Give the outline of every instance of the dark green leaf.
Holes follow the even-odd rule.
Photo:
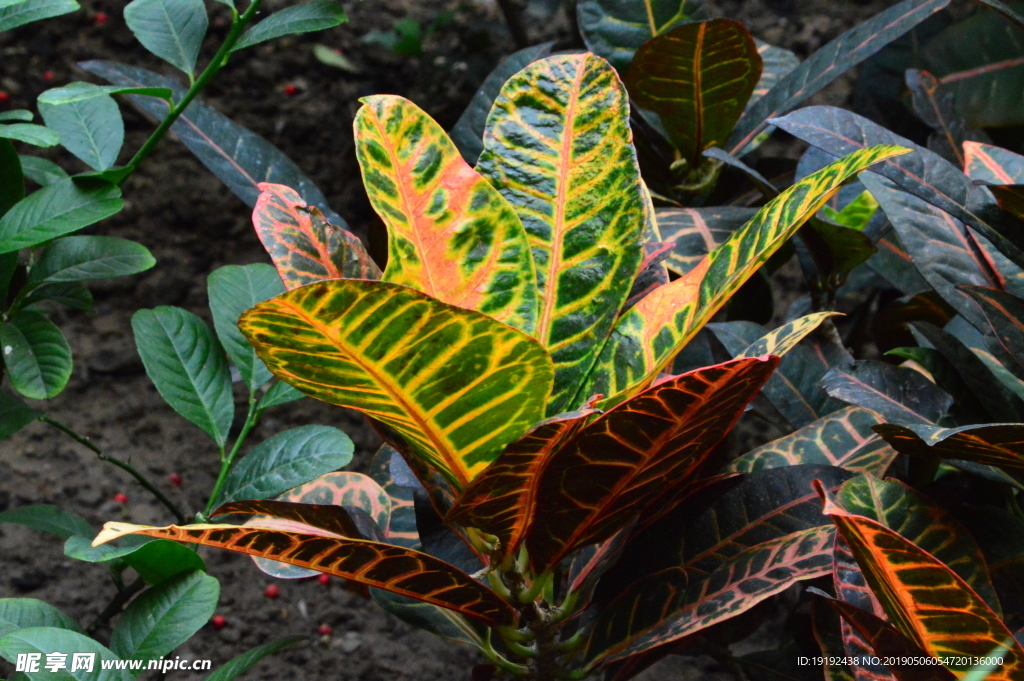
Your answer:
[[[793,70],[743,114],[724,148],[738,156],[765,130],[770,119],[791,110],[840,76],[843,72],[871,56],[927,18],[945,7],[950,0],[904,0],[849,30],[821,48]]]
[[[106,562],[120,558],[133,552],[153,540],[153,538],[132,536],[122,540],[118,546],[111,544],[106,544],[95,547],[91,546],[92,538],[84,536],[77,535],[69,537],[65,542],[64,549],[65,555],[76,560],[95,563]]]
[[[79,81],[57,88],[53,88],[40,94],[37,101],[41,104],[58,105],[74,103],[116,94],[131,94],[152,96],[167,100],[172,99],[172,91],[168,88],[159,88],[107,86],[101,86],[86,82]]]
[[[878,412],[888,423],[926,424],[935,422],[942,418],[953,402],[949,396],[917,371],[870,360],[860,360],[848,371],[834,369],[823,379],[822,385],[829,394],[837,399]]]
[[[74,0],[17,0],[11,4],[4,4],[0,9],[0,32],[6,31],[28,23],[69,13],[78,10],[81,6]]]
[[[254,392],[273,376],[256,355],[255,351],[238,329],[237,323],[241,314],[252,307],[285,291],[285,287],[273,266],[261,263],[244,266],[229,265],[216,270],[208,277],[208,295],[215,329],[220,340],[232,361],[239,370],[250,391]]]
[[[333,0],[311,0],[304,3],[288,7],[266,18],[247,31],[232,48],[233,52],[285,35],[318,31],[337,26],[348,20],[344,8]]]
[[[224,350],[206,324],[196,316],[179,308],[164,306],[149,310],[140,310],[133,315],[132,323],[137,349],[149,376],[161,395],[174,410],[201,428],[221,447],[225,443],[234,413],[234,407],[229,368]]]
[[[39,417],[43,413],[30,407],[5,389],[0,389],[0,440],[8,438]]]
[[[141,44],[152,53],[188,74],[191,78],[202,42],[207,30],[208,20],[204,3],[200,0],[134,0],[125,7],[124,14],[126,23]]]
[[[24,187],[23,168],[21,160],[10,142],[0,139],[0,218],[25,197]],[[7,260],[0,267],[0,307],[5,302],[7,295],[7,288],[14,266],[11,262],[16,263],[17,257],[15,253],[13,261]]]
[[[900,453],[934,459],[957,459],[1014,470],[1024,470],[1024,424],[1002,424],[972,425],[955,428],[941,428],[928,425],[903,425],[883,424],[875,427],[876,431]]]
[[[967,140],[988,140],[987,135],[975,129],[969,127],[954,109],[953,93],[943,87],[935,77],[927,71],[910,68],[906,73],[906,82],[912,97],[912,104],[915,114],[934,131],[928,138],[928,147],[959,167],[965,167],[963,142]]]
[[[216,505],[238,500],[270,498],[344,466],[352,460],[353,442],[341,431],[327,426],[307,425],[279,433],[263,442],[232,468],[224,484]]]
[[[199,570],[182,574],[144,592],[133,601],[121,615],[111,635],[111,649],[123,659],[154,659],[162,657],[183,643],[208,622],[216,608],[220,590],[218,580]]]
[[[32,505],[13,509],[0,513],[0,523],[10,523],[23,525],[29,528],[54,534],[65,540],[72,536],[93,537],[94,533],[91,527],[81,517],[52,505]]]
[[[76,310],[88,311],[92,309],[93,302],[92,295],[83,283],[79,282],[59,283],[42,285],[32,290],[24,300],[23,305],[25,309],[32,305],[47,300],[52,301]]]
[[[114,237],[90,236],[72,236],[56,240],[45,248],[30,273],[29,282],[36,285],[44,283],[84,281],[130,275],[147,270],[155,265],[155,260],[146,247],[133,241]]]
[[[606,59],[621,73],[625,72],[639,47],[655,36],[663,34],[683,22],[709,18],[709,10],[704,0],[583,0],[576,5],[579,29],[589,50]]]
[[[30,123],[0,124],[0,139],[7,139],[20,141],[37,147],[52,147],[61,142],[61,136],[56,132],[46,127]]]
[[[31,122],[33,118],[33,115],[31,111],[23,109],[16,110],[12,110],[3,112],[0,112],[0,121],[6,122],[7,121]]]
[[[756,209],[739,207],[723,206],[711,208],[662,208],[656,209],[657,224],[663,241],[669,241],[675,244],[673,251],[666,261],[666,266],[675,273],[683,275],[697,265],[705,256],[754,216]]]
[[[129,670],[103,669],[103,662],[119,659],[114,653],[94,640],[82,634],[65,629],[46,627],[33,627],[12,633],[0,640],[0,656],[13,664],[16,662],[18,654],[37,653],[42,655],[38,672],[29,672],[24,675],[31,681],[53,681],[55,677],[61,681],[130,681],[134,678]],[[57,674],[45,669],[46,654],[57,653],[67,654],[66,662],[71,663],[71,653],[95,653],[93,671],[87,672],[81,669],[75,672],[63,670]]]
[[[21,394],[32,399],[50,399],[61,392],[71,376],[72,366],[71,349],[59,328],[39,312],[23,310],[5,322],[0,322],[0,347],[11,385]]]
[[[460,614],[404,596],[371,587],[370,594],[374,601],[389,613],[409,624],[443,638],[484,648],[484,636],[480,626]]]
[[[80,630],[77,624],[57,608],[43,601],[30,598],[5,598],[0,600],[0,639],[17,630],[35,627],[51,627],[76,631]]]
[[[291,636],[267,643],[252,649],[234,658],[223,665],[206,677],[205,681],[231,681],[251,668],[264,658],[286,648],[309,639],[305,636]]]
[[[758,52],[762,58],[763,66],[761,76],[757,83],[746,108],[750,108],[759,99],[769,92],[780,80],[794,70],[800,63],[800,59],[790,50],[771,45],[755,39]]]
[[[275,380],[260,399],[259,408],[261,411],[265,409],[284,404],[303,398],[305,394],[299,391],[290,385],[279,380]]]
[[[207,105],[194,100],[170,130],[194,153],[204,165],[227,185],[231,191],[250,207],[254,206],[260,193],[257,184],[266,182],[286,185],[296,190],[308,204],[320,208],[332,224],[346,228],[346,222],[328,206],[323,194],[295,163],[263,138],[237,124]],[[176,81],[140,68],[109,61],[91,61],[78,64],[84,69],[119,86],[132,87],[163,87],[171,89],[179,99],[186,90]],[[153,119],[162,120],[168,111],[166,103],[149,97],[129,96],[130,102]]]
[[[183,572],[194,570],[206,570],[205,563],[196,552],[179,543],[166,540],[158,540],[143,544],[134,551],[124,556],[124,561],[142,577],[149,585],[157,585]]]
[[[1008,293],[997,289],[978,286],[964,286],[959,289],[969,296],[980,307],[986,324],[980,325],[980,329],[990,329],[998,342],[997,349],[1001,350],[1002,359],[1009,369],[1019,376],[1024,375],[1024,301]]]
[[[32,156],[27,156],[23,155],[19,157],[24,175],[41,186],[50,184],[69,178],[68,174],[56,164],[46,159]]]
[[[54,238],[79,230],[118,212],[123,208],[119,188],[111,186],[95,189],[86,189],[79,187],[72,178],[47,185],[19,202],[0,219],[0,254],[6,253],[34,246]]]
[[[109,94],[99,92],[87,97],[66,96],[65,101],[55,103],[46,97],[46,92],[38,99],[38,108],[49,129],[59,134],[61,145],[96,171],[102,171],[111,167],[116,160],[124,140],[124,124],[117,104]]]

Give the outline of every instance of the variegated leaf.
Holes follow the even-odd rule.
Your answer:
[[[833,550],[833,566],[832,575],[834,587],[838,600],[871,614],[885,622],[885,614],[877,599],[871,591],[857,563],[841,535],[837,533]],[[849,620],[840,614],[840,634],[845,655],[852,657],[866,657],[864,661],[854,667],[852,674],[855,681],[892,681],[893,677],[890,671],[880,663],[876,664],[869,658],[876,652],[872,644],[873,637],[864,634],[860,629],[853,626]]]
[[[869,584],[892,622],[902,633],[929,654],[940,659],[947,658],[948,668],[960,677],[971,668],[969,657],[982,657],[1014,637],[998,617],[962,578],[936,558],[892,530],[871,519],[846,512],[822,491],[825,502],[824,512],[831,517],[851,549]],[[993,681],[1012,681],[1024,674],[1024,649],[1015,643],[1004,655],[1004,663],[987,678]]]
[[[335,280],[305,286],[262,303],[244,314],[238,324],[270,371],[300,390],[326,402],[359,410],[393,428],[406,439],[411,450],[461,489],[505,448],[541,418],[553,375],[550,359],[535,340],[483,314],[445,304],[409,288],[390,283],[355,280]]]
[[[384,490],[388,496],[391,512],[387,530],[387,539],[389,543],[414,549],[420,549],[420,541],[417,529],[414,502],[415,487],[420,484],[399,453],[389,445],[385,444],[380,447],[371,460],[369,474]],[[396,479],[396,472],[400,477],[404,475],[404,479]]]
[[[126,535],[138,534],[216,547],[240,553],[267,558],[319,571],[455,611],[491,625],[512,624],[518,615],[498,595],[456,568],[427,554],[387,544],[356,539],[228,525],[202,525],[154,527],[108,522],[92,544],[99,545]]]
[[[535,513],[525,541],[531,564],[538,573],[562,559],[576,547],[605,540],[665,493],[683,482],[728,432],[776,366],[779,358],[763,357],[736,360],[666,379],[614,408],[582,429],[570,445],[556,451],[539,478]]]
[[[368,279],[380,279],[381,273],[357,237],[341,227],[330,224],[317,208],[309,206],[295,190],[280,184],[262,183],[258,185],[260,192],[253,213],[253,223],[258,236],[271,257],[286,288],[290,290],[306,284],[327,279],[349,278]]]
[[[895,457],[897,452],[871,429],[882,421],[878,414],[870,410],[851,406],[828,415],[784,437],[754,449],[731,462],[726,471],[749,472],[785,466],[808,464],[832,465],[854,472],[869,473],[879,476],[883,475]]]
[[[964,157],[964,172],[973,180],[994,184],[1019,184],[1024,183],[1024,156],[1015,153],[999,147],[966,140],[963,144]]]
[[[634,57],[636,50],[653,37],[664,33],[684,22],[709,18],[709,11],[705,0],[582,0],[576,6],[577,18],[580,32],[588,49],[606,59],[621,72],[625,72]]]
[[[631,139],[627,93],[609,64],[593,54],[553,56],[534,62],[506,82],[488,117],[483,150],[476,168],[506,197],[522,220],[532,248],[540,291],[540,303],[535,335],[553,357],[556,374],[547,414],[552,415],[577,407],[588,395],[572,404],[629,293],[644,255],[641,240],[645,224],[645,193]]]
[[[744,225],[756,213],[756,209],[742,207],[722,206],[710,208],[660,208],[656,210],[659,229],[664,240],[674,242],[675,247],[666,262],[666,266],[681,277],[699,264],[705,256],[729,238],[731,234]]]
[[[874,428],[894,449],[903,454],[934,459],[957,459],[1024,472],[1024,424],[1004,424],[972,425],[955,428],[942,428],[924,425],[909,426],[882,424]]]
[[[750,345],[742,352],[735,356],[736,359],[768,355],[783,356],[816,329],[825,319],[836,316],[842,316],[842,313],[834,312],[818,312],[803,316],[781,326],[765,335]]]
[[[667,366],[674,356],[756,270],[854,174],[882,160],[907,153],[900,147],[880,146],[864,150],[841,159],[793,185],[759,211],[751,220],[705,258],[702,263],[679,279],[652,292],[620,319],[582,393],[611,395],[621,399],[642,390]]]
[[[443,129],[415,104],[399,96],[377,95],[363,98],[354,122],[356,152],[369,200],[387,226],[389,259],[383,279],[416,289],[446,303],[479,311],[528,333],[534,333],[537,313],[537,282],[533,261],[522,224],[508,203],[490,184],[467,164]]]

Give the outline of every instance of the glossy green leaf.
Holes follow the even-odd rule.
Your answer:
[[[273,14],[261,21],[246,32],[232,48],[232,52],[286,35],[318,31],[337,26],[347,21],[347,17],[344,8],[333,0],[309,0],[308,2],[288,7]]]
[[[42,94],[38,101],[39,111],[49,129],[59,134],[61,145],[97,172],[111,168],[115,162],[124,140],[124,125],[117,102],[108,94],[102,92],[87,98],[83,97],[77,98],[69,97],[65,102],[53,103]]]
[[[39,125],[27,123],[0,124],[0,139],[6,139],[20,141],[38,147],[51,147],[61,143],[61,137],[55,130]]]
[[[76,631],[80,631],[79,626],[70,618],[57,608],[43,601],[30,598],[2,598],[0,602],[0,639],[18,630],[36,627],[49,627]]]
[[[620,318],[586,386],[578,393],[614,395],[618,400],[645,387],[666,367],[675,355],[774,252],[840,188],[845,180],[870,165],[906,152],[897,147],[877,147],[842,159],[793,185],[763,208],[745,225],[705,258],[699,266],[680,278],[655,290]]]
[[[794,108],[840,76],[845,71],[876,53],[885,46],[946,6],[950,0],[904,0],[852,28],[822,47],[783,78],[740,117],[724,149],[738,155],[766,129],[770,119]]]
[[[238,319],[244,311],[285,291],[280,278],[274,268],[266,264],[258,263],[244,266],[229,265],[217,269],[208,276],[208,291],[209,303],[217,336],[232,362],[237,367],[252,394],[273,376],[257,356],[255,351],[238,329]]]
[[[662,240],[672,242],[676,245],[666,261],[667,267],[680,276],[685,274],[698,265],[703,258],[727,239],[754,216],[756,209],[740,207],[723,206],[711,208],[660,208],[656,210],[657,222]]]
[[[935,423],[945,415],[952,403],[951,397],[918,372],[872,360],[860,360],[848,371],[834,369],[824,378],[822,385],[828,394],[845,402],[875,411],[888,422],[915,424]]]
[[[69,380],[72,370],[72,359],[71,350],[61,330],[41,313],[23,310],[4,322],[0,322],[0,347],[3,353],[3,359],[11,385],[23,396],[33,399],[50,399],[61,392]]]
[[[505,83],[488,119],[478,171],[500,191],[522,219],[536,263],[540,305],[534,334],[551,355],[555,366],[555,385],[548,403],[547,416],[577,407],[593,393],[578,397],[579,390],[630,291],[643,257],[642,239],[647,204],[629,128],[627,93],[608,63],[593,54],[552,56],[533,63]]]
[[[85,284],[78,282],[69,283],[57,283],[43,285],[31,291],[22,303],[25,308],[45,300],[52,301],[73,309],[91,312],[93,304],[92,296]]]
[[[777,365],[775,356],[736,360],[667,379],[615,407],[579,431],[571,444],[555,451],[536,484],[534,517],[525,541],[532,566],[538,574],[546,565],[554,565],[576,547],[605,540],[669,491],[683,484],[691,473],[706,460],[712,449],[727,434]],[[650,512],[661,512],[660,506]]]
[[[391,283],[354,280],[337,280],[305,286],[260,304],[242,316],[240,327],[270,369],[302,391],[328,402],[361,410],[398,431],[416,454],[461,488],[542,416],[552,377],[551,361],[537,343],[524,334],[482,314],[447,305],[414,290]]]
[[[306,396],[290,385],[279,380],[275,380],[266,391],[260,399],[259,408],[261,411],[265,409],[295,401]]]
[[[237,500],[270,498],[345,466],[352,460],[353,444],[347,435],[338,429],[327,426],[308,425],[294,428],[277,434],[259,444],[230,470],[217,501],[218,505]]]
[[[0,389],[0,440],[8,438],[41,416],[43,412],[33,409],[5,389]]]
[[[227,525],[195,525],[180,527],[155,528],[121,523],[107,523],[104,530],[95,541],[101,543],[128,534],[134,533],[217,547],[310,568],[410,597],[459,612],[489,624],[513,624],[517,614],[492,591],[450,565],[429,555],[395,546],[369,541]]]
[[[37,263],[32,267],[29,279],[29,284],[84,281],[125,276],[150,269],[156,262],[149,250],[140,244],[126,239],[97,236],[71,236],[59,239],[48,245],[42,252]]]
[[[169,88],[151,87],[137,87],[103,86],[81,81],[44,91],[38,98],[39,104],[58,105],[74,103],[116,94],[126,94],[145,95],[170,100],[173,94]]]
[[[80,230],[120,211],[124,205],[118,188],[111,186],[94,189],[85,189],[70,179],[50,184],[24,198],[0,218],[0,254],[6,253],[34,246],[54,238]]]
[[[215,175],[237,196],[249,206],[254,206],[260,194],[259,183],[264,182],[279,184],[294,188],[307,203],[320,209],[330,223],[344,228],[347,224],[327,203],[323,194],[292,160],[262,137],[237,124],[211,107],[194,100],[171,127],[171,132]],[[79,63],[81,68],[121,87],[153,87],[170,89],[178,100],[187,92],[178,81],[135,66],[97,60]],[[129,95],[131,103],[153,120],[162,121],[169,111],[166,102],[150,97]]]
[[[875,412],[858,407],[847,407],[815,421],[791,434],[756,448],[731,462],[726,471],[749,472],[787,466],[806,464],[831,465],[855,472],[870,473],[877,476],[883,476],[897,453],[872,430],[872,426],[879,424],[882,420]]]
[[[41,654],[39,671],[24,673],[29,681],[52,681],[56,675],[64,681],[71,679],[78,681],[130,681],[134,678],[129,670],[103,669],[103,661],[114,661],[119,659],[113,652],[91,638],[77,632],[61,628],[45,627],[33,627],[9,634],[0,640],[0,656],[14,665],[19,654]],[[70,671],[73,662],[72,653],[91,653],[95,655],[93,669],[90,673],[80,668],[74,672]],[[60,653],[68,655],[64,660],[68,668],[56,673],[45,668],[46,656],[51,653]]]
[[[674,28],[683,22],[709,18],[709,10],[704,0],[583,0],[577,4],[576,9],[580,32],[588,49],[609,61],[620,73],[624,73],[629,66],[636,52],[645,42]]]
[[[512,207],[487,179],[468,166],[442,128],[412,102],[398,96],[381,95],[364,98],[355,119],[356,152],[369,200],[388,228],[388,260],[383,279],[419,290],[442,302],[481,312],[532,335],[537,327],[538,288],[536,276],[525,229]]]
[[[51,161],[39,157],[20,155],[20,161],[25,177],[30,179],[41,186],[43,186],[69,178],[67,172]]]
[[[962,146],[965,140],[983,138],[984,133],[969,127],[954,109],[953,93],[944,88],[936,78],[926,70],[910,69],[906,73],[906,82],[911,94],[912,105],[916,115],[934,131],[928,138],[928,147],[942,156],[960,167],[964,167],[965,160]]]
[[[17,109],[1,112],[0,113],[0,121],[6,122],[7,121],[14,121],[29,122],[33,120],[33,115],[31,111],[23,109]]]
[[[256,647],[237,656],[219,667],[204,680],[207,681],[232,681],[256,665],[263,659],[284,649],[308,640],[307,636],[289,636]]]
[[[176,307],[162,306],[149,310],[140,310],[132,316],[132,325],[137,349],[149,376],[165,401],[178,413],[199,427],[211,437],[218,446],[223,446],[226,441],[234,413],[234,406],[229,369],[225,353],[217,339],[204,322],[191,313]]]
[[[178,576],[144,592],[131,602],[119,618],[112,632],[110,643],[112,651],[123,659],[137,659],[144,660],[160,658],[169,653],[187,640],[209,621],[215,611],[221,588],[216,578],[207,575],[202,571],[192,571]]]
[[[69,537],[65,542],[64,549],[65,555],[76,560],[95,563],[106,562],[120,558],[133,552],[153,540],[148,537],[131,536],[122,541],[118,546],[107,544],[97,547],[91,547],[91,537],[77,535]]]
[[[253,223],[259,238],[270,255],[285,286],[289,290],[318,280],[341,278],[380,279],[382,274],[358,238],[346,230],[327,221],[317,208],[308,206],[299,193],[287,186],[268,183],[259,183],[260,194],[253,212]]]
[[[0,9],[0,32],[9,30],[28,23],[69,13],[80,9],[80,5],[74,0],[18,0],[10,4],[4,4]]]
[[[972,180],[978,180],[993,184],[1019,184],[1024,182],[1024,156],[999,147],[970,141],[966,141],[963,145],[965,160],[964,171]]]
[[[200,48],[208,26],[208,20],[204,3],[200,0],[134,0],[125,7],[124,14],[126,23],[141,44],[152,53],[188,74],[191,79]]]
[[[958,459],[1015,470],[1024,470],[1024,424],[1003,424],[971,425],[954,428],[943,428],[927,425],[903,425],[883,424],[876,427],[876,431],[900,453],[934,459]]]
[[[73,536],[89,537],[93,535],[93,530],[85,520],[70,512],[53,505],[42,504],[19,507],[0,513],[0,523],[13,523],[53,534],[65,540]]]
[[[124,562],[150,585],[157,585],[184,572],[195,570],[206,570],[206,565],[196,552],[180,543],[164,540],[157,540],[146,543],[124,556]]]
[[[695,166],[699,161],[701,153],[709,147],[723,146],[745,107],[761,75],[762,60],[752,37],[741,23],[726,19],[715,19],[710,21],[687,23],[651,39],[638,49],[623,81],[636,105],[657,113],[677,150]]]

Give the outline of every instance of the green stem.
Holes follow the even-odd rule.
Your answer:
[[[94,443],[87,437],[83,436],[61,423],[47,416],[41,416],[37,419],[60,430],[95,453],[100,460],[112,463],[132,475],[136,480],[171,512],[182,525],[186,522],[185,516],[172,501],[171,501],[142,474],[129,464],[115,457],[106,454]]]
[[[202,514],[204,518],[208,518],[214,507],[228,473],[244,441],[257,422],[258,400],[250,396],[248,411],[245,422],[229,453],[225,457],[223,447],[221,451],[221,469],[205,510]]]
[[[529,668],[524,665],[515,664],[504,657],[494,649],[491,639],[492,634],[490,629],[488,629],[480,650],[489,661],[503,671],[522,677],[529,673]]]
[[[128,172],[117,183],[122,184],[138,165],[149,156],[163,137],[192,101],[204,88],[217,72],[226,65],[231,51],[252,18],[258,10],[262,0],[253,0],[242,16],[235,15],[231,30],[218,51],[201,74],[191,85],[180,101],[171,107],[164,119],[126,165]]]

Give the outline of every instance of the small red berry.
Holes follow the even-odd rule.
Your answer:
[[[220,615],[216,615],[211,618],[211,622],[213,626],[216,630],[220,630],[226,625],[226,621],[224,617]]]
[[[0,90],[0,103],[4,103],[8,101],[10,97],[9,93],[5,92],[7,91]]]
[[[318,580],[321,585],[328,586],[332,580],[329,574],[321,573],[318,578]]]
[[[284,92],[287,96],[291,97],[296,95],[299,93],[299,89],[296,85],[289,83],[284,88]]]
[[[168,480],[172,485],[176,486],[180,486],[182,482],[181,478],[177,473],[172,473],[168,475]]]
[[[280,588],[275,584],[271,584],[266,587],[264,593],[265,597],[272,599],[278,598],[280,594]]]
[[[118,503],[125,506],[128,502],[128,496],[122,493],[118,493],[113,496],[113,500]]]
[[[333,633],[333,629],[329,625],[325,624],[321,624],[318,630],[318,634],[322,636],[329,636]]]
[[[104,12],[98,12],[94,18],[94,22],[97,26],[101,26],[105,24],[108,20],[108,15]]]
[[[52,71],[46,71],[42,76],[43,80],[49,82],[53,80],[55,76],[54,72]]]

